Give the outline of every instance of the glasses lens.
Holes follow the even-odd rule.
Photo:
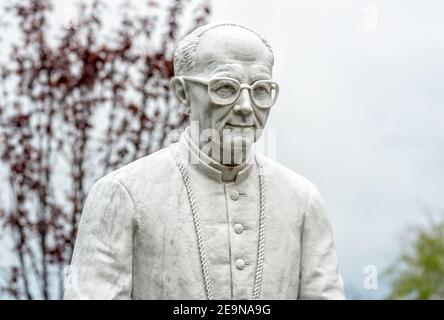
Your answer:
[[[237,97],[240,86],[236,81],[228,79],[213,79],[209,84],[210,93],[215,103],[222,104],[222,105],[227,104],[232,104]]]
[[[277,92],[278,92],[276,83],[271,81],[263,80],[265,81],[259,81],[254,84],[252,89],[252,93],[255,104],[260,107],[267,108],[271,107],[275,102],[277,98]]]

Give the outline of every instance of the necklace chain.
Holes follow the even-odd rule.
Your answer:
[[[178,152],[174,149],[173,153],[184,182],[189,200],[192,212],[195,229],[197,237],[197,241],[201,264],[202,271],[204,279],[207,298],[210,300],[214,300],[213,286],[209,273],[208,263],[204,238],[200,223],[200,218],[196,199],[195,199],[187,169],[180,159]],[[255,279],[253,293],[253,300],[258,300],[260,295],[265,249],[265,235],[266,219],[267,205],[265,193],[265,182],[262,165],[261,165],[258,160],[255,156],[255,161],[258,168],[259,174],[260,200],[259,236],[258,252]]]

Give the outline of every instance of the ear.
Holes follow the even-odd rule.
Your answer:
[[[185,81],[180,77],[175,77],[171,79],[170,84],[170,89],[181,104],[184,105],[186,113],[190,113],[190,101],[188,92]]]

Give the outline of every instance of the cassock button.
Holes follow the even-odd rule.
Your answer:
[[[246,264],[244,260],[240,258],[235,261],[235,265],[238,270],[242,270],[244,269]]]
[[[241,234],[244,230],[245,229],[243,225],[240,223],[235,223],[233,227],[235,232],[238,234]]]
[[[230,191],[230,197],[233,201],[237,201],[239,198],[239,192],[235,190],[231,190],[233,191]]]

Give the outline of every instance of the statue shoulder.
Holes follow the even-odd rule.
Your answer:
[[[143,157],[128,164],[108,174],[104,178],[109,178],[118,181],[130,190],[136,188],[136,189],[151,182],[155,183],[168,178],[168,173],[172,170],[175,165],[174,159],[170,151],[170,147],[166,147],[155,152],[147,156]]]

